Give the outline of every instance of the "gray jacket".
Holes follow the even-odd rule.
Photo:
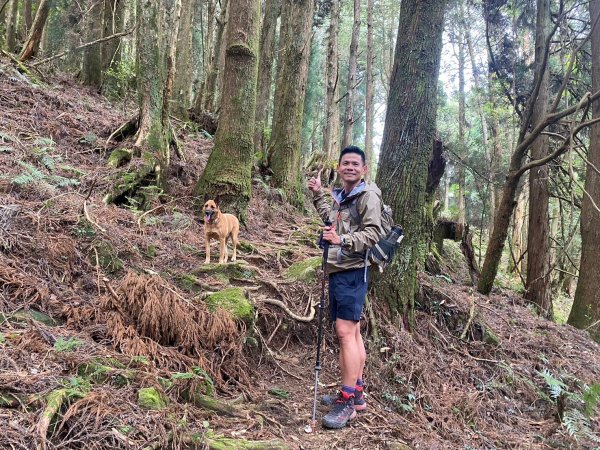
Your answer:
[[[381,221],[382,201],[380,189],[373,182],[367,183],[363,181],[346,196],[342,199],[343,189],[334,189],[331,194],[324,189],[314,194],[313,202],[320,216],[324,220],[328,218],[333,224],[338,235],[345,237],[346,242],[344,246],[330,245],[327,262],[329,273],[365,267],[369,263],[366,257],[366,251],[378,242],[383,233]],[[356,199],[356,209],[358,213],[358,217],[351,211],[354,199]]]

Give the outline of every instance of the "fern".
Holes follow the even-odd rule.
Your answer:
[[[550,392],[551,399],[557,400],[569,387],[559,379],[554,377],[546,367],[540,372],[537,373],[543,377]]]
[[[45,178],[45,174],[44,174],[34,166],[30,164],[21,161],[17,161],[26,171],[15,177],[11,180],[13,184],[20,186],[26,185],[32,183],[39,182],[43,182]]]
[[[584,403],[585,407],[584,411],[587,417],[591,418],[595,412],[598,402],[600,399],[600,384],[596,383],[591,386],[586,386],[582,394],[582,399]]]
[[[585,439],[596,443],[600,443],[600,438],[592,430],[589,418],[580,411],[576,409],[568,409],[563,416],[562,422],[568,433],[578,441]]]

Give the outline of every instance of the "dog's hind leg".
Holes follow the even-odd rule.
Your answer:
[[[233,246],[233,251],[232,258],[231,260],[235,262],[236,260],[237,250],[237,246],[239,242],[238,240],[238,236],[239,228],[235,229],[234,229],[231,235],[231,239]]]

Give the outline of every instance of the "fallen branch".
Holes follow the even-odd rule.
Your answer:
[[[88,212],[87,207],[87,202],[88,201],[84,200],[83,207],[84,214],[87,220],[93,225],[98,228],[101,232],[106,233],[106,230],[99,225],[98,223],[91,219],[91,217]]]
[[[94,45],[131,34],[135,29],[135,27],[132,29],[101,38],[78,46],[71,50],[64,51],[57,54],[34,63],[30,64],[31,67],[36,67],[47,63],[54,60],[62,57],[70,53],[78,51]]]

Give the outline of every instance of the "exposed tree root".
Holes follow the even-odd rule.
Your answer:
[[[36,427],[38,434],[42,441],[42,448],[46,449],[46,440],[48,429],[53,419],[58,413],[63,405],[68,399],[80,398],[84,396],[81,392],[71,389],[63,388],[52,391],[46,398],[47,404]]]

